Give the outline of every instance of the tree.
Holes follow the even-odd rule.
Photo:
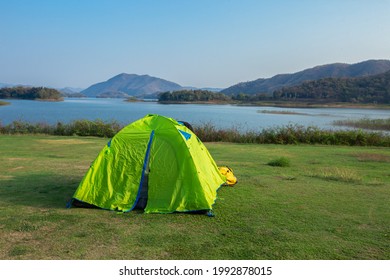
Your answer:
[[[7,99],[29,99],[33,100],[37,99],[41,99],[48,100],[46,99],[55,100],[59,100],[63,99],[61,93],[57,90],[49,88],[41,87],[25,87],[17,86],[19,87],[8,88],[4,88],[0,89],[0,98]]]

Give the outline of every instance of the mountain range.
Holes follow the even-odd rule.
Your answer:
[[[83,90],[82,88],[66,87],[64,88],[62,88],[56,89],[65,94],[74,94],[79,93]]]
[[[318,66],[290,74],[279,74],[269,78],[260,78],[256,80],[236,84],[225,89],[211,88],[201,88],[205,90],[219,91],[225,94],[230,95],[242,93],[249,94],[261,94],[263,93],[271,95],[274,91],[286,87],[299,85],[304,82],[317,80],[325,78],[349,78],[369,76],[383,73],[390,70],[390,60],[369,60],[354,64],[336,63]],[[63,88],[58,90],[66,94],[71,94],[79,92],[83,95],[89,97],[127,97],[131,96],[152,98],[156,98],[159,93],[163,92],[190,89],[198,89],[193,87],[184,87],[176,83],[152,76],[122,73],[111,78],[106,81],[94,84],[83,90],[76,88]],[[10,87],[10,84],[0,83],[0,87]]]
[[[1,83],[0,84],[0,88],[8,87],[13,86],[11,84]]]
[[[298,85],[304,82],[316,80],[324,78],[349,78],[369,76],[383,73],[390,70],[390,60],[369,60],[354,64],[337,63],[318,66],[290,74],[280,74],[267,79],[262,78],[252,81],[237,84],[219,91],[228,95],[243,93],[250,94],[264,93],[271,94],[276,90],[286,87]],[[157,94],[161,92],[188,89],[197,89],[192,87],[183,87],[176,83],[147,75],[127,74],[123,73],[104,82],[98,83],[93,85],[81,92],[83,94],[89,97],[124,97],[128,96],[149,97],[157,97]],[[211,89],[215,92],[219,89]]]
[[[239,83],[223,90],[221,92],[229,95],[242,93],[249,94],[258,94],[262,93],[271,94],[276,90],[286,87],[298,85],[304,82],[316,80],[324,78],[350,78],[374,75],[383,73],[390,70],[390,60],[370,60],[353,64],[337,63],[313,67],[305,70],[290,74],[279,74],[267,79],[262,78],[252,81]]]

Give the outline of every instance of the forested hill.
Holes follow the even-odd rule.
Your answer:
[[[308,99],[320,101],[339,102],[366,103],[373,103],[390,104],[390,71],[382,74],[367,77],[353,78],[327,78],[309,82],[305,82],[298,86],[287,87],[274,91],[273,96],[275,100],[297,100]]]
[[[148,96],[162,92],[166,91],[179,90],[183,88],[180,85],[166,80],[154,77],[147,75],[142,75],[130,74],[122,73],[104,82],[98,83],[91,86],[80,92],[88,97],[117,97],[140,96]]]
[[[245,82],[234,85],[221,91],[222,93],[230,95],[238,94],[242,93],[247,94],[256,94],[267,93],[271,96],[274,91],[284,87],[286,87],[298,85],[306,81],[311,81],[326,78],[350,78],[367,76],[380,74],[390,70],[390,60],[370,60],[353,64],[334,63],[326,65],[318,66],[298,72],[290,74],[280,74],[268,79],[258,79],[254,81]]]
[[[360,104],[366,103],[390,104],[390,71],[385,73],[366,77],[354,78],[326,78],[313,81],[305,82],[298,86],[287,87],[274,91],[273,95],[258,94],[254,95],[245,94],[229,95],[201,90],[184,90],[163,92],[159,96],[159,102],[166,103],[184,103],[199,102],[230,103],[228,102],[238,103],[242,102],[247,103],[254,103],[264,101],[288,101],[291,105],[295,102],[299,103],[306,102],[324,104],[344,102]]]
[[[0,88],[0,99],[18,99],[41,100],[49,100],[58,101],[63,99],[61,94],[58,90],[50,88],[42,87],[22,87],[20,86],[18,87]]]

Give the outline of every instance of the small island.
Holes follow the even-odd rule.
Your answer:
[[[63,96],[58,90],[50,88],[42,87],[25,87],[19,86],[17,87],[9,87],[0,89],[0,99],[19,99],[32,100],[53,101],[63,101]]]

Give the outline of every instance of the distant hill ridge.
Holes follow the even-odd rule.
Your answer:
[[[307,81],[296,86],[284,87],[273,92],[273,98],[276,100],[303,101],[303,100],[313,102],[338,102],[363,103],[390,104],[390,70],[381,74],[350,78],[325,78],[312,81]]]
[[[369,60],[354,64],[337,63],[313,67],[305,70],[290,74],[279,74],[267,79],[262,78],[252,81],[239,83],[223,90],[221,92],[229,95],[243,93],[249,94],[266,93],[271,94],[276,90],[286,87],[298,85],[306,81],[311,81],[326,78],[350,78],[374,75],[383,73],[390,70],[390,60]]]
[[[160,78],[153,77],[148,75],[144,75],[130,74],[123,73],[113,77],[106,81],[95,84],[80,92],[88,97],[108,97],[111,95],[114,97],[141,96],[145,96],[152,95],[156,94],[160,92],[178,90],[182,88],[180,85]]]
[[[249,94],[260,94],[264,93],[271,95],[275,91],[285,87],[297,86],[304,82],[313,81],[326,78],[352,78],[376,75],[381,74],[390,70],[390,60],[369,60],[353,64],[336,63],[318,66],[289,74],[279,74],[269,78],[261,78],[253,81],[243,82],[229,87],[220,91],[225,94],[230,95],[242,93]],[[83,90],[76,88],[64,88],[59,90],[65,94],[71,94],[80,92],[80,96],[95,97],[127,97],[131,96],[151,98],[156,98],[158,93],[170,91],[174,91],[186,89],[197,89],[193,87],[183,87],[176,83],[152,76],[122,73],[111,78],[106,81],[94,84]],[[0,88],[14,86],[6,83],[0,83]],[[218,91],[221,89],[213,88],[201,88],[213,91]]]

